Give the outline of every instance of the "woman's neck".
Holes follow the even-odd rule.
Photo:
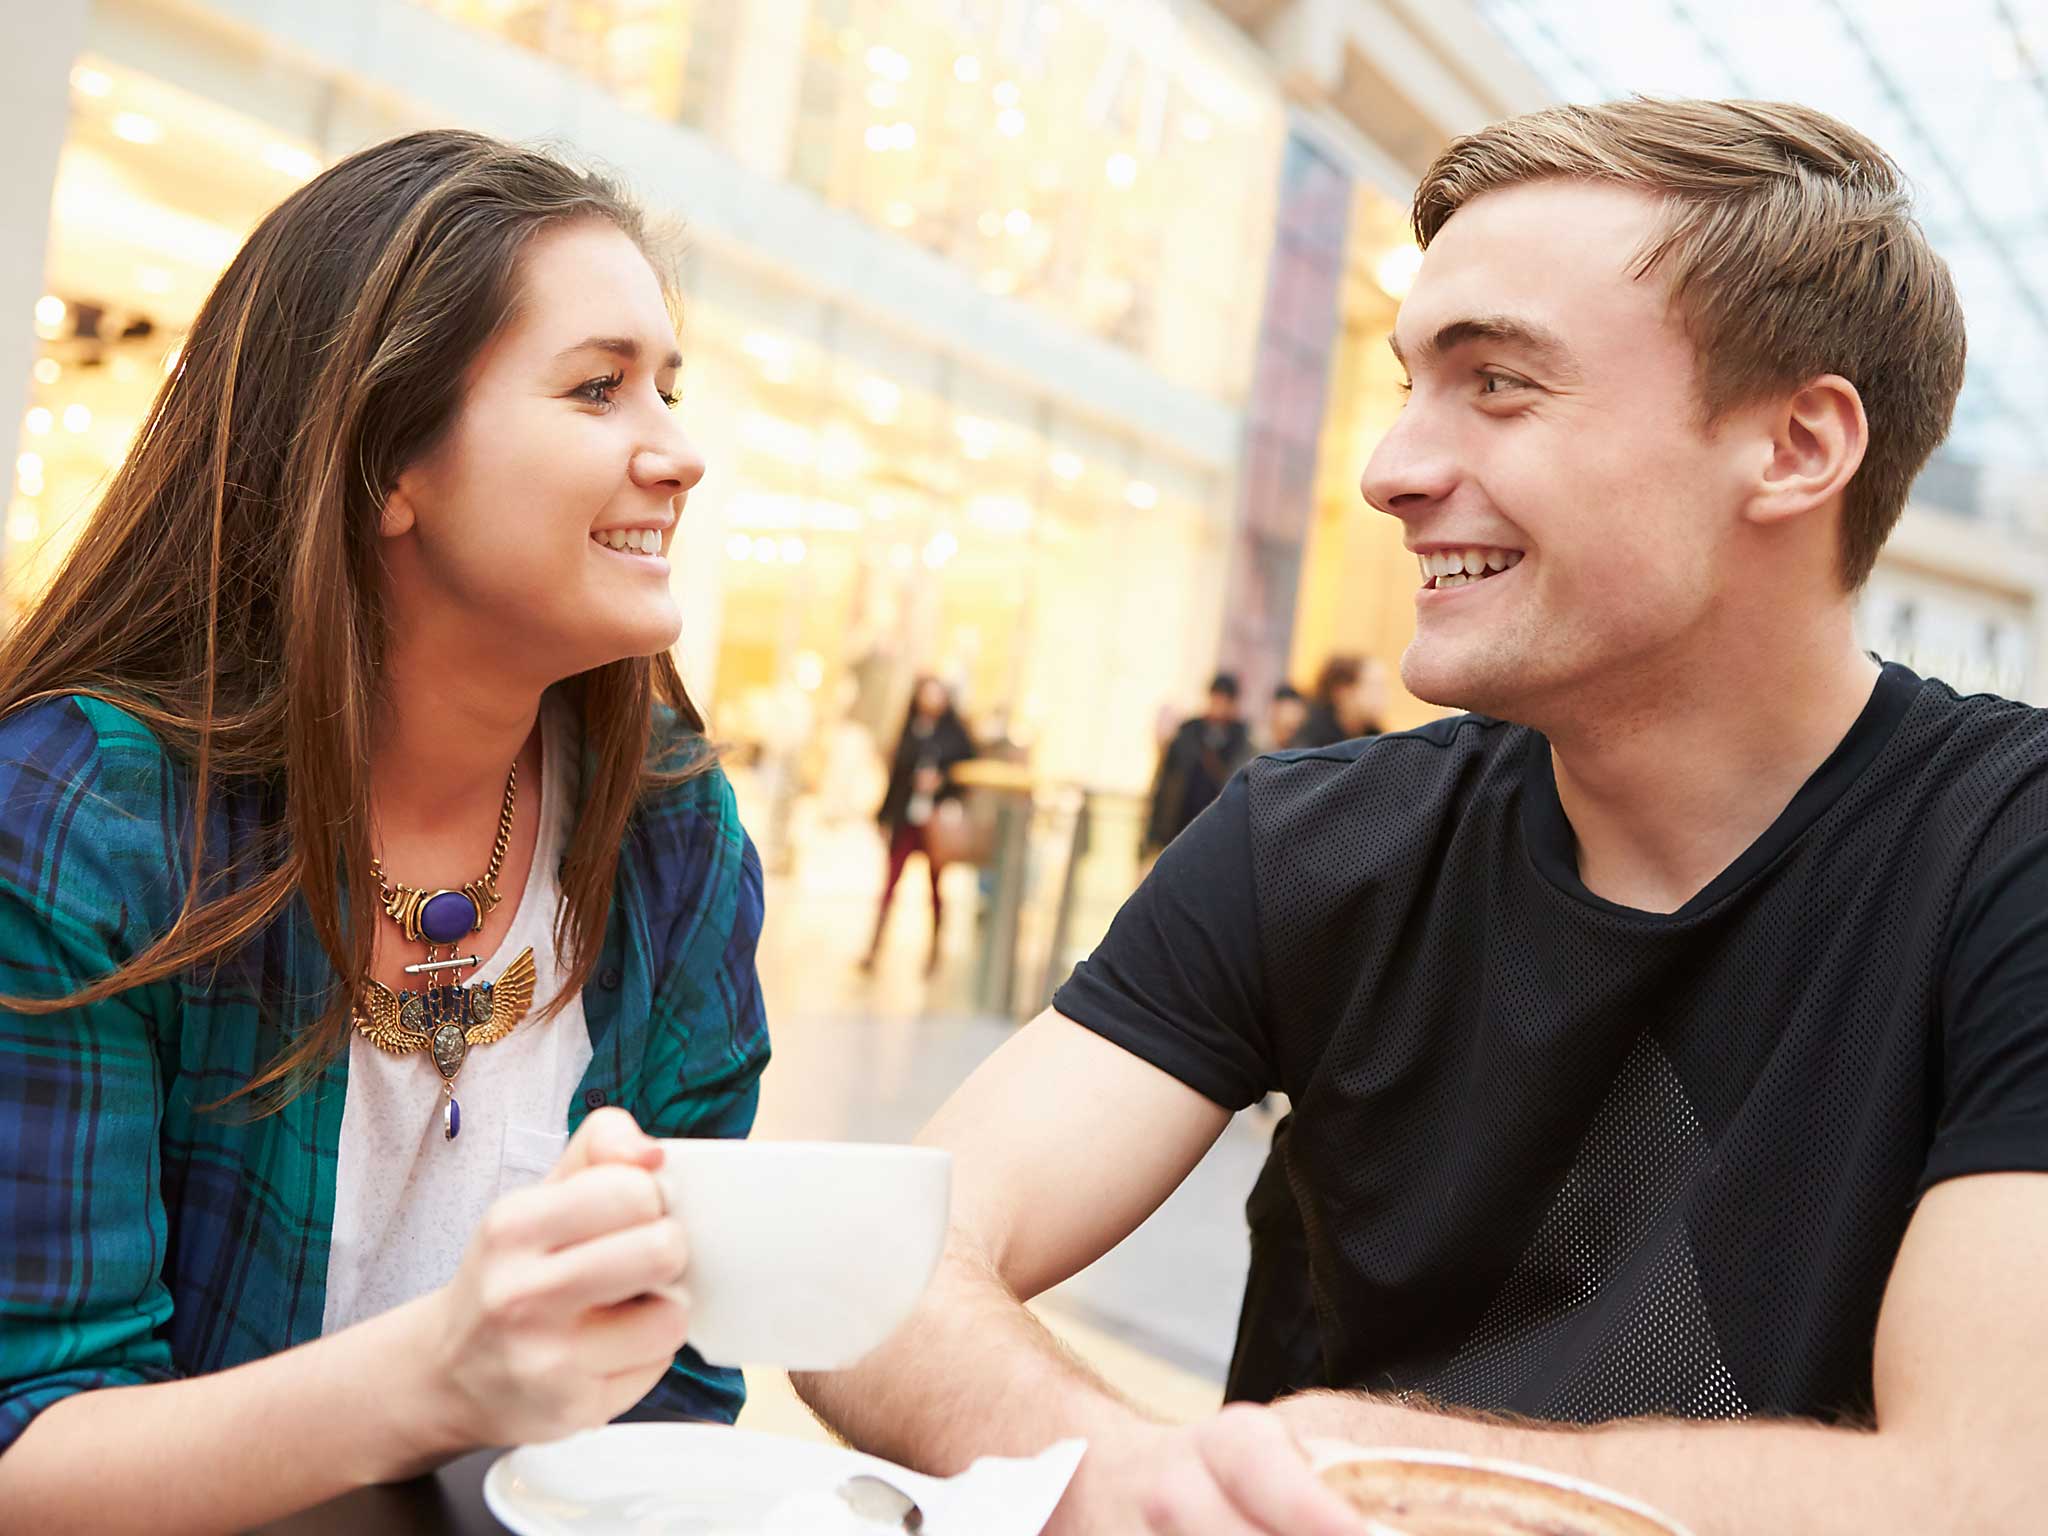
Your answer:
[[[476,677],[457,677],[394,646],[383,667],[374,717],[376,743],[370,768],[374,834],[408,837],[446,827],[491,821],[504,793],[508,769],[518,763],[523,785],[538,790],[540,689],[499,686]]]

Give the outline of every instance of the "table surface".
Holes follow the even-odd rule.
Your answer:
[[[509,1529],[488,1512],[481,1494],[484,1475],[502,1451],[488,1448],[457,1459],[430,1476],[403,1483],[361,1489],[291,1517],[256,1529],[272,1536],[354,1536],[371,1531],[383,1536],[500,1536]]]

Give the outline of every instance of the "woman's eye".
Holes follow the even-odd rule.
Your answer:
[[[606,377],[591,380],[577,387],[573,393],[576,397],[597,405],[611,405],[611,395],[623,384],[623,375],[619,372]]]
[[[680,394],[676,392],[664,391],[658,391],[660,397],[666,407],[673,410],[680,404]]]

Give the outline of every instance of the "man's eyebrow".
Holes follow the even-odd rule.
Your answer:
[[[608,353],[629,363],[637,362],[643,352],[640,344],[635,338],[615,336],[592,336],[564,349],[558,355],[558,359],[583,351],[598,351]],[[677,369],[682,365],[683,359],[679,351],[672,351],[660,366],[661,369]]]
[[[1537,324],[1507,315],[1465,317],[1446,323],[1420,345],[1417,363],[1423,365],[1434,363],[1453,350],[1474,341],[1514,347],[1557,373],[1576,376],[1577,368],[1570,349],[1561,337]],[[1387,341],[1397,360],[1405,367],[1409,363],[1397,337],[1390,333]]]

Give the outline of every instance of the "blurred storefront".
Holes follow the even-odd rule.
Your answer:
[[[479,107],[525,93],[519,136],[567,139],[688,220],[686,412],[713,465],[692,503],[692,558],[682,562],[687,675],[739,733],[818,738],[841,715],[889,730],[917,671],[946,676],[982,728],[1013,741],[1049,779],[1140,788],[1151,768],[1153,716],[1194,688],[1219,622],[1235,445],[1284,115],[1276,86],[1229,28],[1165,4],[886,4],[857,0],[758,0],[745,6],[672,0],[362,0],[315,19],[300,8],[258,3],[170,8],[119,2],[88,8],[50,200],[46,277],[33,298],[35,347],[0,561],[0,620],[45,583],[135,432],[211,282],[261,214],[336,155],[387,132],[449,119],[515,133]],[[447,90],[421,89],[436,57],[462,63]],[[751,231],[771,197],[784,227]],[[715,159],[719,187],[688,174]]]
[[[1196,0],[340,0],[59,0],[13,105],[18,161],[0,192],[21,228],[47,216],[47,250],[0,274],[0,306],[25,321],[0,351],[21,433],[0,541],[0,625],[47,582],[141,422],[212,282],[263,213],[335,158],[398,131],[452,122],[590,157],[684,229],[685,419],[711,463],[678,539],[683,672],[724,739],[759,756],[769,852],[780,856],[790,793],[841,825],[872,811],[879,765],[916,674],[945,677],[984,740],[1027,767],[1038,798],[1019,835],[1031,867],[1012,875],[1021,998],[1090,942],[1134,878],[1137,805],[1153,773],[1160,722],[1195,703],[1217,659],[1236,660],[1225,613],[1249,602],[1265,624],[1251,648],[1273,678],[1335,648],[1398,656],[1407,595],[1372,607],[1363,595],[1397,588],[1352,487],[1380,418],[1405,169],[1306,84],[1297,57],[1315,37],[1262,38]],[[1432,132],[1448,136],[1500,107],[1452,90]]]

